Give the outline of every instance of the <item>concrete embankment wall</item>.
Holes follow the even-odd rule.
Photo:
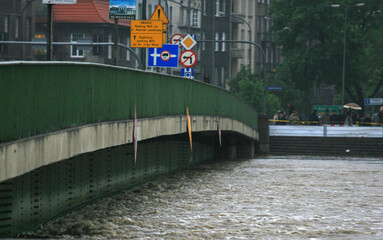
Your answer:
[[[289,155],[317,155],[340,156],[370,156],[383,157],[383,127],[367,127],[345,126],[333,126],[329,125],[319,126],[305,126],[291,125],[287,126],[281,125],[270,125],[270,154]]]
[[[270,136],[270,153],[276,155],[308,155],[341,156],[382,157],[383,155],[383,138],[361,138],[338,137],[302,137],[280,136]]]

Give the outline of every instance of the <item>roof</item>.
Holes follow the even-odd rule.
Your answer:
[[[105,23],[114,24],[114,19],[109,19],[109,0],[77,0],[77,4],[57,4],[53,6],[53,18],[54,22],[59,23]],[[124,19],[119,19],[119,25],[130,26],[130,20]]]

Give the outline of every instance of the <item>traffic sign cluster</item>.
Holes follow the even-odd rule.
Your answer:
[[[160,5],[158,5],[149,20],[131,20],[131,35],[130,48],[148,48],[148,66],[155,67],[161,67],[178,68],[178,61],[185,68],[181,70],[181,76],[188,78],[194,78],[193,74],[194,72],[192,68],[197,63],[197,54],[191,50],[197,43],[197,42],[193,36],[189,34],[185,36],[179,34],[175,34],[171,37],[170,42],[172,44],[166,44],[166,26],[169,22],[168,18]],[[187,49],[179,54],[179,49],[181,46]]]

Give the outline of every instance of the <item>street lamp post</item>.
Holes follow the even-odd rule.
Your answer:
[[[310,90],[311,88],[311,31],[312,19],[312,15],[310,15],[309,29],[308,44],[308,54],[307,73],[307,111],[306,109],[307,118],[307,120],[311,112],[310,110],[311,106]],[[325,6],[314,9],[315,10],[326,8],[337,8],[341,6],[338,4],[333,4],[329,6]]]
[[[235,15],[229,14],[223,12],[219,12],[220,15],[223,15],[238,19],[245,23],[248,26],[250,34],[249,32],[249,41],[252,42],[252,30],[250,24],[244,19]],[[251,64],[252,60],[251,55],[251,46],[250,44],[249,59],[249,69],[251,70],[252,65]]]
[[[343,58],[342,77],[342,107],[344,104],[344,100],[345,82],[345,78],[346,60],[346,45],[347,29],[347,25],[348,9],[354,7],[360,7],[365,5],[365,3],[359,3],[354,5],[348,6],[345,7],[344,22],[344,36],[343,40],[344,44],[343,51]]]

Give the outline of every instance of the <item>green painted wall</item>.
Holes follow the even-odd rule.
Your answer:
[[[0,66],[0,143],[76,126],[93,123],[133,118],[134,103],[137,103],[137,114],[139,118],[173,115],[185,115],[187,105],[191,115],[225,116],[238,120],[257,130],[257,113],[242,100],[222,89],[196,81],[188,79],[107,66],[64,63],[37,63],[35,64],[4,64]]]

